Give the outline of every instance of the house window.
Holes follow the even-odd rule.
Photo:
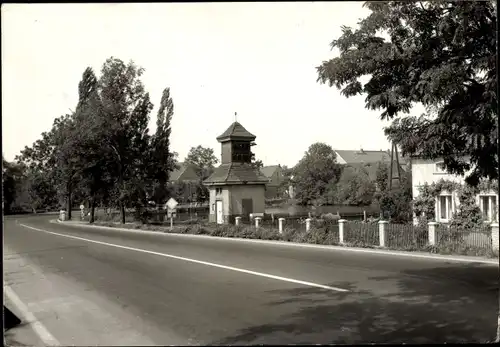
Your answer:
[[[438,197],[438,206],[439,216],[441,221],[447,221],[451,219],[452,215],[452,196],[450,195],[443,195]]]
[[[218,195],[222,194],[222,188],[216,188],[216,195]]]
[[[496,196],[492,195],[489,195],[485,196],[481,196],[479,197],[480,201],[479,200],[480,207],[482,214],[484,220],[491,222],[498,221],[497,204],[497,200]]]
[[[444,162],[439,162],[435,164],[435,173],[446,173],[445,166],[444,167]]]

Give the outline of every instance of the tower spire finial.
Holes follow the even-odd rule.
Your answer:
[[[235,122],[237,122],[237,112],[235,112],[234,119]]]

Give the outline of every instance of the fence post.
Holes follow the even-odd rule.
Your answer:
[[[365,209],[363,212],[363,221],[366,222],[367,218],[367,214]]]
[[[283,223],[285,220],[285,218],[279,218],[278,223],[279,221],[279,233],[282,233],[283,231]]]
[[[235,217],[235,224],[236,226],[240,225],[241,219],[241,217],[239,216],[237,217]]]
[[[306,221],[306,231],[308,232],[310,230],[310,226],[311,218],[307,218]]]
[[[387,229],[388,221],[380,221],[378,222],[379,226],[379,243],[380,247],[384,247],[386,246],[387,234]]]
[[[342,244],[344,243],[344,227],[347,220],[343,219],[341,219],[338,221],[339,225],[339,243]]]
[[[492,223],[491,226],[492,245],[493,250],[498,251],[500,247],[499,244],[499,223]]]
[[[258,228],[259,228],[261,217],[257,217],[253,218],[255,219],[255,227]]]
[[[437,241],[437,227],[439,223],[435,222],[429,222],[428,225],[428,239],[429,245],[436,245]]]

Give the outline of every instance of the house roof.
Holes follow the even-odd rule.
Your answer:
[[[224,133],[217,137],[217,140],[220,142],[227,140],[236,139],[246,139],[251,141],[255,140],[256,136],[247,131],[239,122],[233,122],[227,129]]]
[[[230,163],[228,164],[223,164],[218,167],[214,171],[203,183],[207,185],[224,184],[243,184],[247,183],[258,184],[267,184],[270,180],[262,174],[259,169],[255,169],[250,165],[246,163]]]
[[[192,164],[182,162],[177,164],[179,168],[173,169],[175,170],[170,173],[169,181],[189,180],[196,180],[198,179],[196,173]]]
[[[362,150],[336,150],[337,155],[344,160],[347,164],[366,163],[373,163],[383,161],[390,161],[390,154],[386,151],[376,151],[366,150],[360,149]]]
[[[278,165],[272,165],[270,166],[265,166],[261,168],[260,167],[260,172],[265,176],[269,178],[282,166]]]
[[[384,161],[390,163],[391,159],[390,151],[386,151],[380,150],[376,151],[372,150],[362,150],[335,150],[338,156],[344,160],[346,164],[367,163],[375,163]],[[400,164],[406,164],[409,159],[405,157],[402,157],[398,151],[398,156]],[[396,160],[396,158],[393,159]]]

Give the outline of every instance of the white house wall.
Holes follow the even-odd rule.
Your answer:
[[[465,183],[465,176],[459,176],[446,173],[440,173],[436,172],[436,164],[442,160],[437,160],[433,161],[421,159],[412,159],[412,189],[413,199],[419,196],[419,187],[423,186],[425,183],[429,184],[435,183],[442,179],[463,184]],[[470,171],[465,174],[467,175],[471,172]]]
[[[433,160],[415,159],[414,157],[411,162],[412,164],[412,190],[413,200],[419,196],[419,188],[426,183],[429,184],[435,183],[443,179],[444,180],[455,182],[461,184],[465,184],[465,177],[471,173],[471,170],[467,171],[464,176],[460,176],[436,171],[436,164],[443,161],[439,159]],[[452,213],[457,212],[461,206],[456,192],[448,192],[444,191],[440,195],[452,195]],[[483,195],[492,195],[496,197],[496,206],[499,202],[497,192],[491,191],[489,192],[482,192],[476,196],[476,203],[479,207],[479,197]],[[436,221],[440,222],[440,212],[438,208],[437,198],[436,197],[435,210]],[[446,220],[441,222],[447,222]]]

